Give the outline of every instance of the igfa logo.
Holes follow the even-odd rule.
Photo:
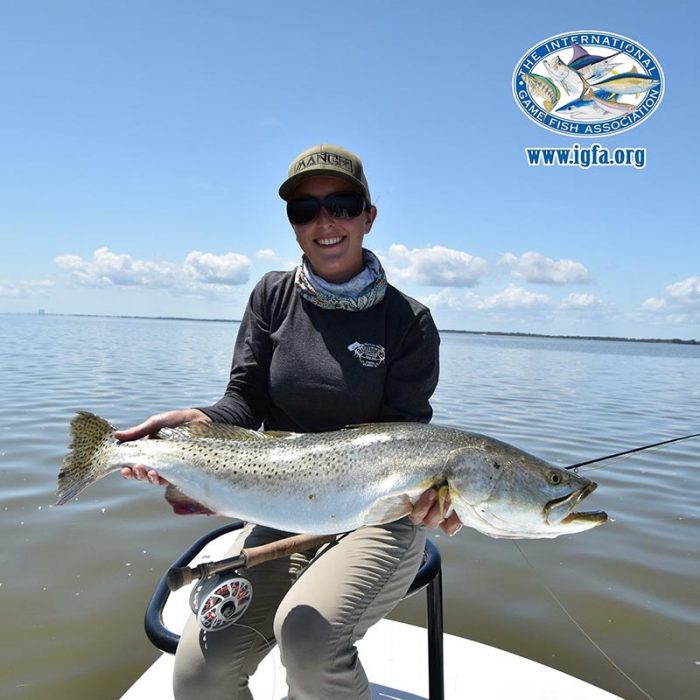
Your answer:
[[[513,75],[513,92],[518,105],[527,116],[541,126],[557,133],[579,137],[601,137],[631,129],[650,116],[659,105],[664,91],[664,77],[661,67],[655,57],[642,45],[624,36],[603,31],[583,30],[553,36],[534,46],[519,60]]]

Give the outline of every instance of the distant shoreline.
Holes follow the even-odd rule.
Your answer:
[[[583,340],[642,343],[657,343],[691,345],[700,345],[700,341],[693,339],[667,338],[637,338],[617,336],[595,336],[561,335],[519,332],[479,331],[452,329],[439,329],[440,333],[465,334],[483,336],[499,336],[554,339]],[[0,315],[29,315],[98,318],[112,318],[173,321],[215,322],[220,323],[240,323],[240,319],[206,318],[163,316],[149,316],[127,315],[93,314],[65,313],[40,312],[36,315],[29,312],[22,313],[0,312]]]
[[[644,343],[658,343],[692,345],[700,345],[700,341],[692,339],[689,340],[676,338],[671,339],[657,338],[636,338],[617,336],[588,336],[566,335],[555,335],[536,333],[514,332],[482,331],[484,332],[447,329],[440,329],[440,333],[458,333],[476,335],[499,336],[526,337],[554,339],[587,340]]]

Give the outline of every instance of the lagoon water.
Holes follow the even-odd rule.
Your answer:
[[[143,611],[162,572],[193,539],[224,521],[217,518],[173,516],[158,488],[109,476],[64,507],[53,507],[57,473],[68,442],[68,424],[75,410],[91,410],[123,428],[163,409],[209,404],[224,391],[236,323],[76,317],[0,315],[0,524],[2,535],[0,578],[1,639],[0,694],[4,699],[117,699],[157,655],[142,632]],[[700,440],[692,440],[610,462],[587,474],[600,484],[585,508],[607,510],[612,521],[595,530],[547,541],[495,541],[466,528],[454,538],[434,535],[443,555],[446,631],[502,647],[573,674],[629,700],[692,700],[700,694]],[[435,422],[482,432],[514,444],[561,466],[645,444],[700,431],[700,346],[476,335],[443,333],[442,378],[434,400]],[[423,597],[402,602],[392,617],[423,625]],[[628,675],[626,679],[605,654]]]

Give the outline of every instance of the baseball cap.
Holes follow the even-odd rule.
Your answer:
[[[356,186],[366,197],[368,202],[371,202],[368,185],[360,158],[354,153],[339,146],[328,144],[318,144],[304,151],[292,160],[288,170],[288,176],[279,189],[279,197],[287,201],[302,180],[312,176],[327,175],[341,178]]]

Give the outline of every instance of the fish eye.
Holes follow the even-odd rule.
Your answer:
[[[548,480],[550,484],[554,485],[558,485],[562,483],[563,479],[561,473],[557,471],[551,471],[548,475]]]

